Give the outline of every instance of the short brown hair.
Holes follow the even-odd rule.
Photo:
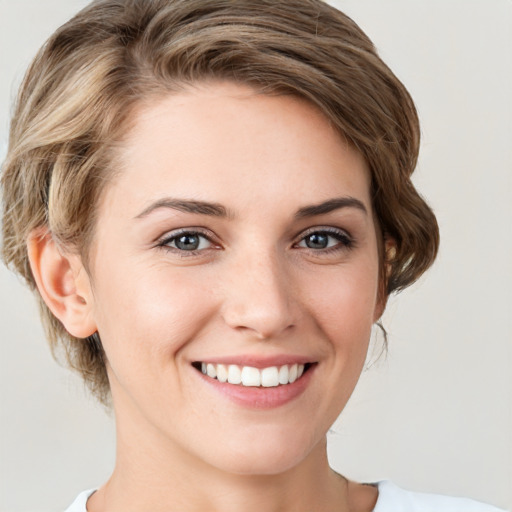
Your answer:
[[[386,294],[400,290],[412,283],[433,263],[439,244],[438,227],[433,213],[409,180],[417,161],[420,134],[416,109],[406,89],[379,57],[371,41],[348,16],[319,0],[96,0],[55,32],[36,56],[22,83],[12,121],[8,151],[1,180],[3,192],[3,259],[35,289],[35,283],[29,265],[26,243],[30,233],[37,227],[48,227],[56,240],[84,256],[93,233],[98,196],[112,174],[113,147],[126,131],[132,109],[150,96],[176,91],[196,81],[223,79],[245,84],[264,94],[295,94],[315,104],[351,144],[365,157],[371,171],[373,208],[384,237],[396,240],[396,255],[387,265]],[[70,366],[80,372],[95,395],[104,402],[109,390],[101,344],[72,338],[39,297],[45,327],[53,353],[61,346]]]

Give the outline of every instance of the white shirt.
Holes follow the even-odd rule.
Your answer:
[[[389,481],[378,482],[379,496],[373,512],[505,512],[495,507],[469,499],[414,492],[404,490]]]
[[[373,512],[505,512],[500,509],[466,498],[459,498],[430,494],[412,492],[404,490],[389,481],[383,481],[378,483],[379,496]],[[65,512],[87,512],[86,505],[88,498],[93,494],[94,490],[90,490],[81,493],[72,504]]]

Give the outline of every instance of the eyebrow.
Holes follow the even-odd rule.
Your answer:
[[[193,200],[186,200],[170,198],[164,198],[154,202],[137,215],[134,219],[141,219],[146,217],[155,210],[163,208],[173,209],[187,213],[192,213],[224,218],[233,217],[233,215],[228,213],[227,209],[222,204]],[[329,213],[335,210],[343,208],[355,208],[366,214],[369,214],[364,204],[358,199],[351,197],[340,197],[331,199],[318,204],[305,206],[299,209],[294,215],[295,219],[301,219]]]
[[[343,208],[355,208],[368,215],[367,209],[361,200],[351,197],[340,197],[338,198],[334,198],[321,203],[300,208],[295,215],[296,220],[329,213],[335,210]]]
[[[139,219],[146,217],[155,210],[163,208],[173,209],[187,213],[192,213],[220,217],[229,217],[228,212],[225,207],[217,203],[213,203],[202,201],[167,198],[163,198],[151,204],[134,218]]]

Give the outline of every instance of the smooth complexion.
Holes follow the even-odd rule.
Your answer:
[[[242,85],[207,84],[151,101],[139,108],[119,155],[119,172],[102,197],[88,275],[77,258],[70,257],[71,291],[81,297],[81,317],[72,311],[60,314],[68,328],[83,336],[98,330],[105,348],[117,424],[118,456],[112,479],[88,500],[89,511],[293,511],[373,510],[376,489],[350,484],[329,469],[326,454],[326,433],[349,399],[364,364],[372,324],[381,316],[383,304],[379,297],[379,251],[370,195],[369,172],[362,156],[348,145],[315,107],[293,96],[263,96]],[[268,388],[223,383],[201,372],[201,363],[246,366],[258,369],[295,363],[307,365],[304,374],[293,383]]]

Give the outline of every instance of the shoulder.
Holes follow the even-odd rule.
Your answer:
[[[466,498],[460,498],[414,492],[403,490],[391,482],[388,481],[378,482],[379,495],[374,512],[503,512],[501,509]]]
[[[88,499],[96,490],[88,490],[80,493],[70,506],[64,512],[87,512],[86,504]]]

